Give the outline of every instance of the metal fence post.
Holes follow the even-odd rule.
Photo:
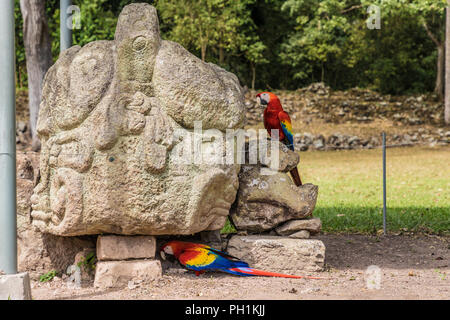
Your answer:
[[[383,230],[385,236],[387,234],[386,227],[386,179],[386,135],[384,131],[382,134],[382,144],[383,156],[382,154],[383,160]]]
[[[14,15],[14,1],[1,1],[0,4],[0,269],[7,274],[13,274],[17,273],[17,241],[16,237],[17,233],[16,229],[17,225],[16,218],[16,148],[15,125],[15,38]]]
[[[60,52],[64,51],[72,46],[72,28],[69,28],[67,24],[68,18],[68,8],[72,5],[72,1],[70,0],[60,0]]]

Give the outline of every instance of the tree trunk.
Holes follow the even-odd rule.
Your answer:
[[[252,90],[255,90],[255,86],[256,72],[256,67],[254,63],[251,63],[252,77],[252,81],[251,86]]]
[[[446,124],[450,126],[450,14],[449,10],[450,6],[450,0],[447,1],[448,5],[446,11],[446,28],[445,51],[445,98],[444,119]]]
[[[444,44],[432,33],[427,24],[423,21],[423,25],[427,33],[430,38],[435,44],[437,48],[438,53],[437,62],[437,69],[435,87],[434,91],[438,96],[441,101],[443,98],[445,70],[444,69],[445,58],[444,51]]]
[[[324,82],[324,63],[322,63],[321,76],[321,82]]]
[[[204,63],[206,56],[206,48],[207,48],[206,44],[202,44],[201,47],[201,58]]]
[[[40,149],[40,143],[36,133],[36,129],[42,90],[44,76],[52,64],[51,41],[49,30],[45,13],[45,0],[20,0],[20,6],[23,18],[23,32],[28,78],[29,112],[30,110],[30,123],[32,138],[32,145],[34,151]]]
[[[219,49],[219,65],[223,65],[224,61],[224,50],[222,46],[220,46]]]
[[[444,80],[445,74],[444,65],[445,61],[444,46],[442,43],[441,45],[437,47],[438,54],[437,61],[437,71],[435,87],[434,91],[438,96],[441,101],[443,99],[444,89]]]

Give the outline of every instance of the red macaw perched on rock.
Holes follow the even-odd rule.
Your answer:
[[[161,247],[160,254],[163,259],[166,259],[166,254],[175,256],[176,259],[185,267],[189,270],[194,270],[197,276],[207,271],[221,271],[236,275],[245,276],[266,276],[290,278],[322,279],[317,277],[310,277],[290,275],[263,271],[250,268],[248,264],[235,257],[206,245],[197,243],[178,241],[171,241]]]
[[[264,125],[270,136],[272,129],[279,129],[279,140],[283,142],[290,149],[294,151],[294,140],[292,128],[291,120],[287,112],[283,110],[281,103],[278,97],[274,94],[270,92],[261,92],[256,97],[258,98],[261,105],[266,105],[264,112]],[[301,186],[302,184],[297,168],[293,168],[290,172],[294,182],[297,186]]]

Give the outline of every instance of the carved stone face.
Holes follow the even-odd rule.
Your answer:
[[[75,46],[65,51],[46,75],[38,123],[38,133],[42,143],[40,166],[41,178],[32,198],[32,223],[42,231],[60,235],[79,235],[105,233],[128,234],[190,234],[205,230],[216,230],[223,226],[237,192],[239,165],[183,164],[174,161],[174,150],[180,151],[180,131],[185,138],[193,136],[194,121],[202,121],[203,129],[242,128],[244,117],[243,95],[237,77],[214,65],[202,62],[178,44],[160,39],[158,20],[155,8],[146,4],[133,4],[125,7],[119,18],[114,41],[95,41],[83,47]]]

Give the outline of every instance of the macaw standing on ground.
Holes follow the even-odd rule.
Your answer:
[[[279,140],[283,142],[290,149],[294,151],[294,140],[291,121],[288,113],[283,110],[281,103],[278,97],[274,94],[270,92],[262,92],[256,96],[262,106],[266,105],[264,112],[264,125],[270,136],[272,129],[278,129],[279,135]],[[302,184],[297,168],[293,168],[290,172],[294,182],[297,186],[301,186]]]
[[[245,276],[266,276],[290,278],[322,279],[317,277],[311,277],[290,275],[263,271],[250,268],[248,264],[235,257],[206,245],[197,243],[178,241],[170,241],[161,247],[160,252],[161,257],[165,260],[167,255],[172,255],[185,267],[189,270],[193,270],[197,276],[207,271],[221,271],[236,275]]]

